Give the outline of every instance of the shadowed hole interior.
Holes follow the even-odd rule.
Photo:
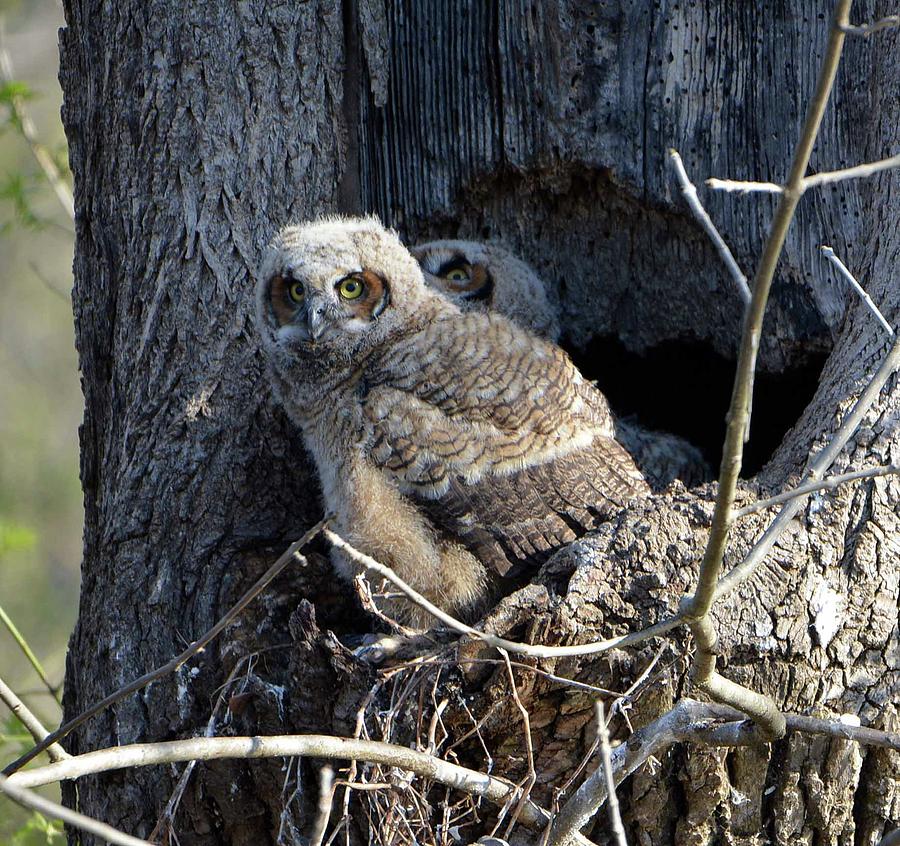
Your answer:
[[[706,346],[696,342],[667,341],[641,355],[627,351],[617,339],[608,336],[594,339],[584,350],[568,350],[585,376],[596,381],[618,416],[634,415],[643,426],[681,435],[697,446],[717,474],[725,432],[725,419],[732,390],[735,363],[719,355]],[[807,356],[804,363],[779,374],[757,373],[750,438],[746,446],[741,476],[752,477],[763,467],[813,397],[826,357],[823,353]]]

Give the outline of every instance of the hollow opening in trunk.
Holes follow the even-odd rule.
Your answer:
[[[690,341],[667,341],[642,354],[630,353],[618,339],[605,336],[594,339],[582,350],[568,350],[584,375],[595,381],[606,396],[617,416],[633,415],[642,426],[681,435],[699,448],[716,474],[720,463],[725,430],[725,419],[732,391],[735,363],[701,343]],[[746,445],[741,475],[746,478],[752,477],[763,467],[813,397],[826,359],[825,353],[808,355],[803,362],[781,373],[757,373],[749,441]]]

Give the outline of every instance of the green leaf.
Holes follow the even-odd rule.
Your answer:
[[[36,533],[29,527],[0,519],[0,555],[8,552],[26,550],[33,548],[37,539]]]
[[[6,200],[12,204],[15,216],[18,222],[27,228],[38,229],[44,225],[40,218],[32,211],[28,195],[32,187],[33,180],[28,179],[21,173],[8,174],[6,178],[0,185],[0,200]]]
[[[9,846],[59,846],[65,842],[64,833],[61,823],[53,820],[49,820],[37,812],[33,812],[23,825],[12,835]]]
[[[0,104],[11,105],[17,100],[26,100],[34,98],[34,94],[28,85],[22,82],[14,80],[0,84]]]

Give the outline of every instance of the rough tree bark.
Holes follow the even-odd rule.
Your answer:
[[[86,516],[82,596],[65,679],[68,717],[169,657],[208,628],[283,547],[320,516],[314,481],[298,438],[269,398],[252,325],[252,278],[261,247],[280,223],[329,211],[375,211],[410,239],[447,234],[501,239],[558,285],[571,347],[583,350],[597,337],[615,336],[633,353],[686,339],[724,356],[734,355],[741,305],[715,255],[683,206],[665,165],[666,147],[680,148],[692,176],[783,179],[827,34],[828,12],[811,0],[772,4],[504,0],[499,3],[373,0],[293,3],[65,0],[67,27],[61,33],[61,79],[77,206],[75,315],[86,408],[81,440]],[[814,498],[758,575],[718,608],[727,675],[771,693],[786,709],[856,713],[871,726],[897,727],[898,481],[887,477]],[[201,733],[226,672],[247,652],[261,650],[230,731],[261,734],[307,731],[351,733],[360,703],[376,680],[327,633],[369,630],[371,623],[315,555],[306,571],[289,573],[192,666],[119,704],[70,738],[69,751]],[[634,777],[622,793],[632,843],[742,843],[874,844],[900,809],[897,755],[794,735],[768,749],[724,753],[682,748]],[[886,349],[881,330],[834,279],[815,247],[831,242],[895,323],[900,315],[899,176],[887,172],[866,182],[841,184],[804,197],[779,272],[763,339],[762,369],[789,374],[816,352],[831,351],[814,399],[747,493],[771,490],[797,473]],[[488,620],[498,631],[555,642],[609,636],[663,617],[694,577],[711,507],[710,487],[690,492],[678,488],[635,507],[555,560]],[[282,764],[199,766],[177,821],[180,844],[261,844],[308,834],[316,787],[296,795],[287,814]],[[890,32],[850,42],[812,164],[825,171],[896,152],[900,135],[898,35]],[[524,672],[516,681],[532,715],[541,801],[566,778],[592,736],[590,698]],[[137,770],[84,779],[76,787],[79,809],[140,836],[149,834],[175,783],[171,772]],[[894,377],[837,469],[900,459],[900,387]],[[708,203],[744,267],[751,271],[773,206],[768,198],[727,196]],[[476,714],[509,691],[503,672],[462,676],[447,672],[436,693],[449,699],[448,730],[467,731],[458,691]],[[556,672],[616,689],[641,672],[657,646],[587,660],[545,663]],[[648,721],[688,687],[677,634],[630,717],[635,725]],[[521,733],[515,708],[503,705],[482,730],[503,774],[522,775]],[[736,561],[762,529],[762,517],[740,522],[728,560]],[[854,20],[890,13],[886,3],[860,2]],[[682,408],[685,416],[719,415],[701,406]],[[603,362],[585,357],[592,376],[602,378]],[[475,746],[463,753],[475,767],[485,764]]]

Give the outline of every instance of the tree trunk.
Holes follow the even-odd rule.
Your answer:
[[[586,371],[627,408],[702,438],[711,456],[722,436],[722,360],[735,356],[742,302],[666,171],[666,148],[678,147],[693,178],[784,179],[827,35],[829,15],[809,0],[772,4],[504,0],[498,4],[379,0],[291,3],[66,2],[67,28],[61,32],[63,111],[76,187],[75,318],[86,405],[81,441],[86,520],[81,605],[66,672],[67,717],[175,654],[210,627],[283,548],[321,515],[313,475],[298,437],[269,395],[251,317],[253,278],[261,248],[282,223],[332,211],[374,211],[411,241],[435,235],[500,239],[558,287],[568,342]],[[813,498],[756,576],[717,607],[726,675],[771,694],[786,710],[857,714],[866,725],[897,727],[898,481],[889,476]],[[779,268],[762,341],[761,370],[753,428],[762,471],[743,496],[774,489],[800,471],[883,356],[886,336],[818,256],[818,244],[831,243],[895,325],[900,314],[897,174],[887,173],[866,181],[839,184],[805,196]],[[315,552],[307,568],[285,574],[203,656],[96,718],[69,739],[69,751],[202,734],[226,675],[248,653],[260,654],[239,668],[244,697],[218,712],[220,733],[353,733],[360,705],[378,680],[330,635],[371,631],[372,623]],[[766,749],[725,752],[680,747],[621,789],[630,843],[874,844],[900,812],[898,755],[794,734]],[[507,598],[485,624],[512,636],[552,642],[608,637],[661,619],[693,581],[711,510],[712,486],[688,492],[679,487],[634,507],[548,564],[534,582]],[[197,767],[175,824],[180,844],[297,842],[310,831],[316,799],[314,768],[220,762]],[[896,31],[850,41],[811,165],[826,171],[895,153],[900,139],[900,53]],[[461,737],[476,719],[504,699],[480,730],[500,775],[523,776],[521,727],[504,670],[471,664],[463,673],[433,666],[380,684],[373,701],[381,706],[404,685],[416,713],[399,713],[389,732],[375,716],[364,724],[371,735],[409,744],[443,698],[445,730]],[[515,678],[531,717],[541,802],[570,776],[592,738],[592,697],[524,671]],[[79,780],[78,808],[141,837],[150,833],[178,778],[170,770],[135,770]],[[766,196],[704,196],[704,200],[750,276],[774,207]],[[894,377],[836,470],[898,460],[900,390]],[[682,634],[675,633],[628,715],[635,726],[652,719],[688,688]],[[540,663],[544,669],[614,690],[627,688],[660,646],[656,644],[595,659]],[[737,523],[728,559],[735,564],[766,523],[756,516]],[[350,804],[358,843],[375,800],[364,793]],[[855,3],[854,21],[889,13],[886,3]],[[485,767],[483,747],[472,741],[457,752],[471,766]],[[435,842],[433,819],[423,827],[419,842]]]

